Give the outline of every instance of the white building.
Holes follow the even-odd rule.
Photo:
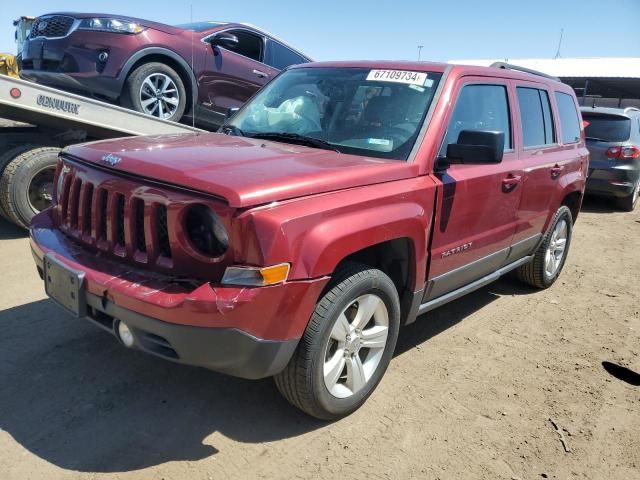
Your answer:
[[[569,58],[547,59],[495,59],[473,60],[453,60],[448,63],[488,66],[495,62],[504,62],[539,71],[557,77],[574,88],[581,104],[590,105],[594,103],[599,106],[622,107],[632,106],[640,108],[640,57],[603,57],[601,58]]]

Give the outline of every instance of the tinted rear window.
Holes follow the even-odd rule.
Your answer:
[[[306,63],[306,59],[297,53],[275,41],[270,40],[269,43],[266,63],[277,69],[281,70],[291,65]]]
[[[517,93],[521,116],[521,120],[523,135],[523,147],[541,146],[554,143],[554,130],[548,96],[546,91],[525,87],[517,87]]]
[[[588,139],[600,140],[610,142],[623,142],[629,140],[631,132],[631,119],[612,115],[591,115],[583,113],[583,119],[585,122],[585,134]]]
[[[573,97],[571,95],[560,92],[555,92],[556,101],[557,101],[560,120],[560,124],[562,132],[562,144],[568,144],[578,142],[580,139],[580,127],[578,114]]]

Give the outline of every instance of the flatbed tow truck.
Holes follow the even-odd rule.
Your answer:
[[[0,118],[26,125],[0,128],[0,215],[17,225],[28,228],[31,217],[50,205],[53,188],[53,181],[58,152],[67,145],[95,140],[127,136],[204,132],[197,128],[152,117],[100,101],[0,74]]]

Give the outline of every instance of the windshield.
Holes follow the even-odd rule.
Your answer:
[[[630,139],[631,125],[631,120],[626,117],[611,115],[591,115],[583,113],[583,118],[585,126],[585,136],[589,139],[596,139],[609,142],[624,142]]]
[[[265,87],[223,127],[224,131],[251,137],[256,136],[284,142],[299,143],[301,138],[319,140],[330,148],[342,152],[392,159],[406,160],[415,142],[441,77],[441,73],[388,70],[374,70],[366,68],[296,68],[284,72]],[[306,142],[311,146],[317,146],[319,142]]]

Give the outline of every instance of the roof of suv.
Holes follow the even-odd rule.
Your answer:
[[[581,112],[586,113],[611,114],[615,115],[631,117],[640,116],[640,109],[633,107],[622,108],[604,107],[592,107],[585,106],[581,107]]]
[[[568,85],[547,76],[540,75],[504,68],[452,64],[439,62],[398,61],[386,60],[361,60],[359,61],[334,61],[316,62],[308,64],[301,64],[289,68],[323,67],[340,68],[359,68],[403,70],[434,72],[442,73],[449,69],[458,76],[469,75],[506,78],[541,83],[558,85],[558,90],[562,90],[573,93],[573,89]]]

